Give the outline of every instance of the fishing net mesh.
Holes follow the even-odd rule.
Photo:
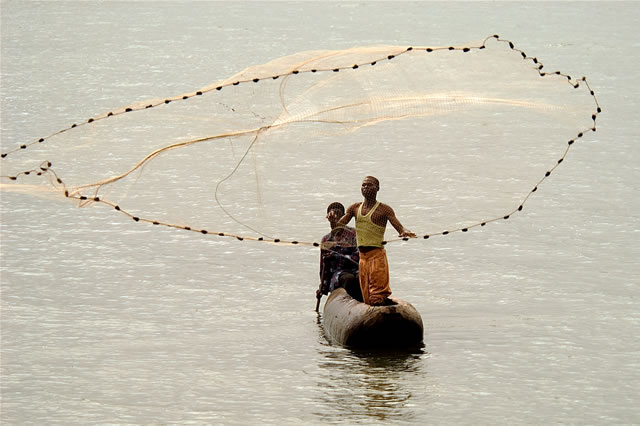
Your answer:
[[[12,185],[43,185],[83,207],[105,207],[130,220],[220,237],[285,244],[316,245],[327,229],[326,206],[337,200],[347,206],[361,199],[360,184],[367,174],[380,179],[378,199],[393,207],[398,218],[421,239],[479,228],[492,221],[507,219],[524,208],[526,201],[566,157],[570,148],[585,135],[596,130],[596,117],[601,110],[586,79],[546,70],[540,61],[515,47],[510,41],[494,36],[474,45],[435,47],[385,46],[299,53],[246,69],[234,76],[193,92],[136,104],[81,120],[57,132],[2,152],[3,190]],[[390,227],[385,241],[398,240]]]

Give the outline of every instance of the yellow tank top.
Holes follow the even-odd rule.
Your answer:
[[[358,209],[356,217],[356,233],[357,245],[359,246],[383,247],[382,242],[384,239],[385,227],[373,223],[371,219],[373,213],[381,202],[377,202],[366,215],[362,215],[362,202]]]

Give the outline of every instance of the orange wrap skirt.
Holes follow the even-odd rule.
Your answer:
[[[360,252],[359,269],[359,280],[364,302],[370,305],[377,305],[382,304],[387,297],[392,294],[389,284],[389,271],[387,258],[385,248],[380,248],[365,252]]]

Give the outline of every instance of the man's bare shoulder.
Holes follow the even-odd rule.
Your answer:
[[[380,202],[378,209],[379,209],[382,211],[390,213],[393,213],[393,211],[392,207],[387,204]]]
[[[355,214],[355,213],[360,206],[361,204],[361,202],[357,202],[350,205],[347,210]]]

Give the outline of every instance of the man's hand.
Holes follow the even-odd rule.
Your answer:
[[[402,238],[406,238],[404,237],[411,238],[417,238],[416,234],[408,230],[405,229],[398,235]]]

